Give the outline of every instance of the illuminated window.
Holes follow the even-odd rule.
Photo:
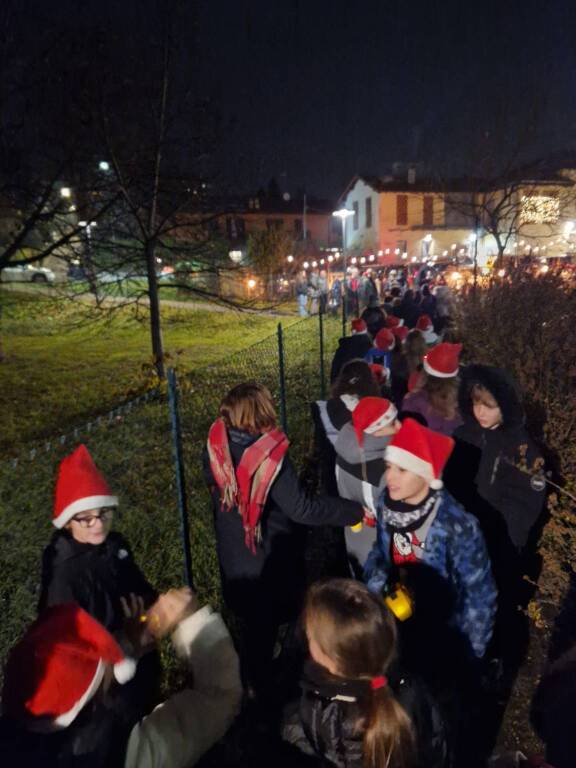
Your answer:
[[[560,207],[558,198],[550,196],[538,195],[522,196],[521,207],[521,223],[526,224],[531,224],[554,223],[558,221]]]

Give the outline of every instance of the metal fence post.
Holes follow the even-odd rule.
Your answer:
[[[178,405],[178,395],[176,377],[174,371],[171,367],[168,371],[168,394],[171,424],[172,441],[178,505],[180,516],[181,538],[184,557],[184,574],[185,580],[189,587],[193,589],[192,561],[190,547],[190,531],[188,514],[182,446],[180,421]]]
[[[283,333],[282,324],[278,323],[277,329],[278,349],[279,378],[280,396],[280,416],[282,427],[284,432],[287,433],[287,418],[286,397],[285,374]]]
[[[319,311],[319,343],[320,365],[320,391],[321,399],[325,400],[325,375],[324,352],[324,329],[323,312]]]

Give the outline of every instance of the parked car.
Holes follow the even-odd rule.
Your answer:
[[[27,265],[15,265],[4,268],[0,273],[0,280],[3,282],[30,282],[40,284],[46,284],[55,282],[55,273],[50,269],[44,267],[40,267],[29,264]]]

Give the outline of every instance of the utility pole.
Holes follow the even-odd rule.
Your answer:
[[[306,243],[307,237],[307,200],[306,193],[304,193],[303,198],[303,237],[304,243]]]

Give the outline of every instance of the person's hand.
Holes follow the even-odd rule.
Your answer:
[[[154,638],[149,631],[145,617],[144,606],[144,602],[141,596],[131,593],[128,597],[121,596],[120,601],[125,619],[124,629],[127,637],[137,655],[145,652],[154,641]]]
[[[148,630],[156,640],[160,639],[171,632],[173,628],[185,618],[198,610],[199,604],[197,597],[188,587],[173,589],[160,596],[156,602],[146,613],[146,624]]]

